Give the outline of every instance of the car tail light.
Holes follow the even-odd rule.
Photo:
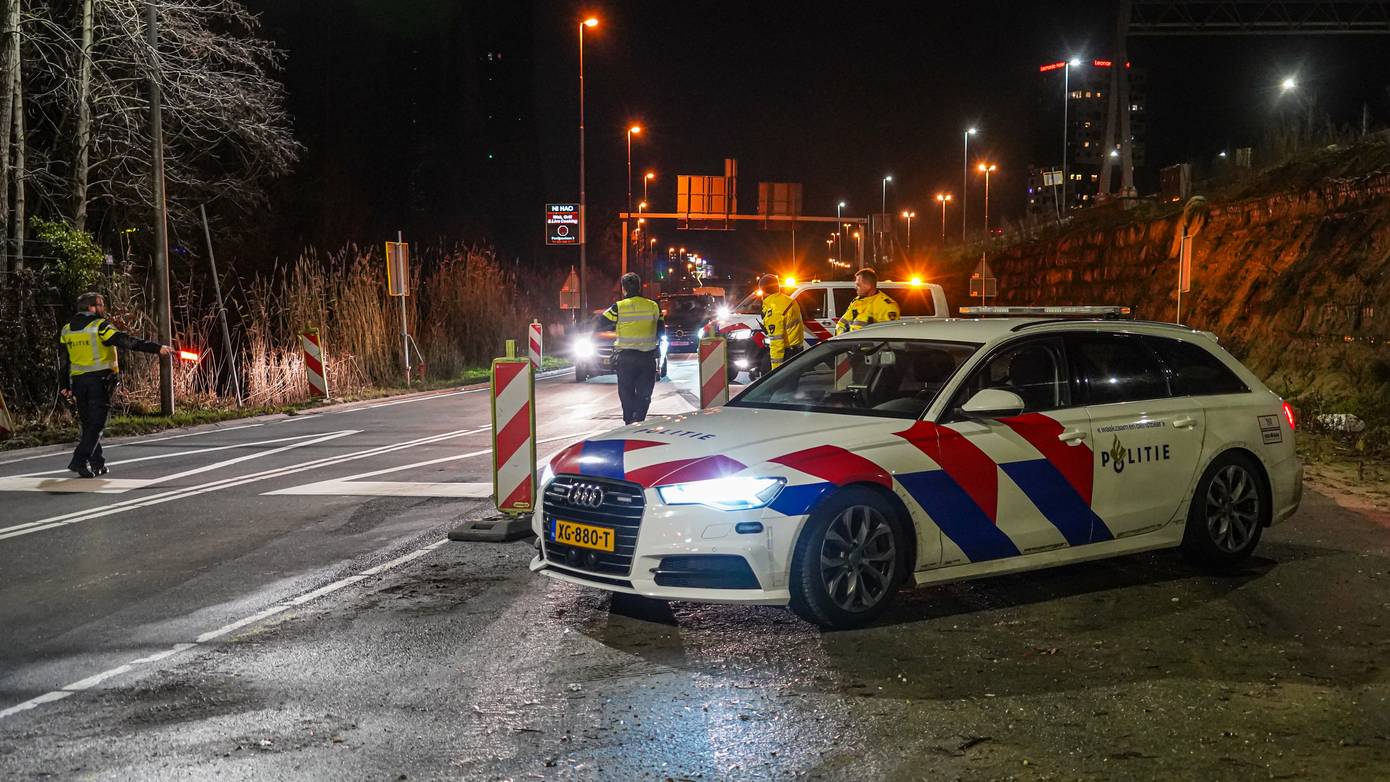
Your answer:
[[[1291,405],[1285,400],[1282,404],[1282,411],[1285,418],[1289,424],[1291,430],[1296,429],[1296,425],[1294,411]]]

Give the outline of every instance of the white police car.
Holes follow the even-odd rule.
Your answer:
[[[722,408],[651,420],[575,444],[556,455],[542,471],[543,498],[533,519],[540,549],[531,569],[571,583],[671,600],[784,604],[822,627],[848,627],[867,622],[886,607],[898,585],[935,583],[1173,547],[1208,565],[1230,565],[1251,554],[1266,526],[1287,519],[1300,506],[1302,469],[1295,456],[1292,409],[1203,332],[1155,322],[1010,318],[889,322],[823,342],[756,383]]]

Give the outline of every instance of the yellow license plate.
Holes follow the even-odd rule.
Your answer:
[[[554,525],[553,540],[558,543],[608,552],[613,552],[615,548],[615,537],[613,529],[588,525],[564,520],[555,520]]]

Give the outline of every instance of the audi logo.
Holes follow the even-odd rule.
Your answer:
[[[598,508],[603,504],[605,494],[602,488],[598,485],[590,483],[578,483],[571,488],[568,498],[571,504],[583,507]]]

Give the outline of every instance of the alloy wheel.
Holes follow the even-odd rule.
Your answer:
[[[1260,520],[1260,494],[1253,476],[1241,465],[1229,464],[1218,471],[1211,480],[1205,502],[1207,527],[1213,543],[1223,552],[1235,553],[1244,549],[1256,533]]]
[[[867,505],[854,505],[843,510],[833,519],[826,531],[820,553],[821,576],[827,593],[831,600],[843,610],[856,613],[868,610],[883,600],[889,593],[895,583],[897,556],[895,534],[888,520],[876,509]]]

